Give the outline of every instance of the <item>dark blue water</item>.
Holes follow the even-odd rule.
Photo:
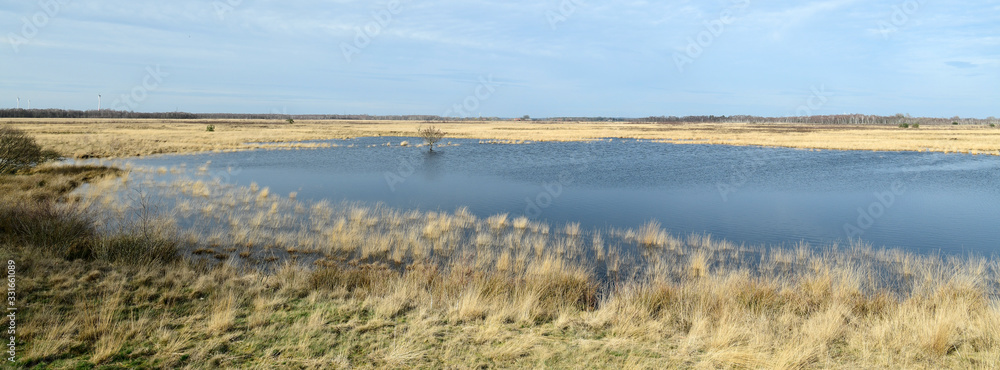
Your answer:
[[[902,152],[821,151],[772,148],[666,144],[632,140],[511,145],[478,144],[479,140],[451,140],[460,146],[442,147],[430,155],[425,148],[399,147],[401,140],[417,143],[420,139],[379,137],[336,141],[341,147],[313,150],[287,150],[164,156],[131,160],[138,165],[171,167],[185,162],[190,170],[212,160],[211,169],[230,182],[247,185],[253,181],[279,195],[297,192],[299,199],[380,202],[395,208],[451,211],[464,206],[483,218],[501,212],[547,221],[558,227],[568,222],[579,222],[585,228],[636,227],[655,219],[673,234],[703,233],[747,244],[786,245],[802,241],[820,245],[856,238],[882,246],[929,252],[996,254],[1000,242],[1000,157],[953,154]]]

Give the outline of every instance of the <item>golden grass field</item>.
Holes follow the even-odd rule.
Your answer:
[[[346,203],[309,202],[253,184],[246,187],[223,183],[210,163],[197,167],[115,169],[48,164],[18,175],[0,175],[0,256],[17,262],[17,367],[67,368],[116,367],[163,368],[738,368],[800,369],[811,368],[1000,368],[1000,261],[997,257],[924,255],[864,245],[774,247],[745,245],[704,235],[672,236],[653,221],[637,229],[582,230],[579,224],[553,225],[504,214],[478,218],[462,208],[449,212],[422,212]],[[672,141],[801,147],[828,138],[830,148],[869,150],[930,150],[996,152],[998,130],[963,127],[924,127],[917,129],[811,127],[803,133],[801,126],[463,123],[436,125],[451,136],[503,141],[578,140],[606,137],[628,137]],[[293,123],[224,121],[52,121],[16,123],[46,146],[75,157],[109,157],[215,150],[316,147],[295,141],[363,136],[413,136],[420,123],[314,122]]]
[[[392,121],[300,121],[290,125],[279,120],[177,120],[71,119],[10,119],[6,121],[36,137],[39,143],[72,158],[93,157],[120,157],[202,151],[244,150],[258,148],[309,148],[323,145],[296,142],[307,140],[320,140],[367,136],[415,136],[420,127],[433,125],[445,132],[448,138],[466,138],[515,141],[573,141],[606,138],[625,138],[659,140],[678,143],[772,146],[809,149],[900,151],[926,151],[1000,155],[1000,129],[981,126],[927,126],[905,129],[886,126],[860,126],[785,124],[692,124],[492,122],[427,123]],[[208,124],[216,125],[215,133],[205,131]],[[266,145],[253,143],[280,143]]]
[[[1000,368],[1000,261],[993,257],[920,255],[862,245],[782,248],[751,247],[700,235],[679,237],[667,234],[656,222],[631,230],[581,230],[578,224],[551,225],[506,215],[478,218],[461,209],[451,212],[422,212],[323,202],[306,202],[254,185],[243,187],[219,183],[208,164],[200,168],[169,168],[179,181],[157,181],[163,169],[133,168],[120,175],[104,169],[47,165],[19,178],[6,178],[0,211],[14,209],[26,199],[51,199],[67,192],[66,184],[88,177],[93,185],[42,212],[27,211],[36,222],[6,227],[0,251],[17,259],[21,308],[18,365],[69,368],[98,366],[180,368],[762,368],[785,369],[820,368]],[[84,220],[90,231],[75,231]],[[177,202],[156,204],[161,197]]]

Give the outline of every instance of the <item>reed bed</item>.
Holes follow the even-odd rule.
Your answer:
[[[26,311],[22,365],[79,366],[83,364],[170,367],[439,367],[820,368],[1000,368],[1000,264],[996,257],[923,255],[865,245],[769,247],[743,245],[698,234],[681,237],[668,234],[654,221],[638,229],[582,230],[577,223],[555,228],[526,218],[500,214],[481,219],[463,208],[450,212],[403,211],[375,205],[302,201],[255,186],[242,187],[218,182],[198,170],[178,169],[178,181],[161,181],[159,169],[132,167],[127,175],[93,183],[75,194],[76,201],[62,207],[88,211],[98,232],[106,236],[135,230],[176,239],[185,260],[124,266],[101,259],[88,263],[48,258],[30,250],[17,252],[33,272],[23,288],[36,303]]]

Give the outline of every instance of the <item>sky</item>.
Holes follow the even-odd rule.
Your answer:
[[[1000,114],[1000,1],[862,0],[775,1],[745,0],[677,1],[517,0],[331,1],[285,0],[0,0],[0,109],[31,104],[31,108],[97,109],[99,94],[103,108],[148,112],[428,115],[460,117],[504,117],[726,115],[799,116],[849,113],[984,118]]]

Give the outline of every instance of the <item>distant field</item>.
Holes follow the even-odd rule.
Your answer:
[[[524,122],[472,122],[430,123],[406,121],[300,121],[290,124],[277,120],[172,120],[76,119],[9,119],[5,121],[32,134],[41,144],[74,158],[139,156],[151,154],[238,150],[277,146],[260,143],[279,143],[278,147],[310,148],[323,145],[304,141],[369,136],[414,136],[421,126],[433,125],[444,131],[449,138],[471,138],[495,140],[571,141],[605,138],[647,139],[678,143],[772,146],[811,149],[953,152],[1000,155],[1000,129],[981,126],[926,126],[906,129],[893,126],[856,126],[801,124],[695,124]],[[206,131],[207,125],[215,125],[215,132]]]

